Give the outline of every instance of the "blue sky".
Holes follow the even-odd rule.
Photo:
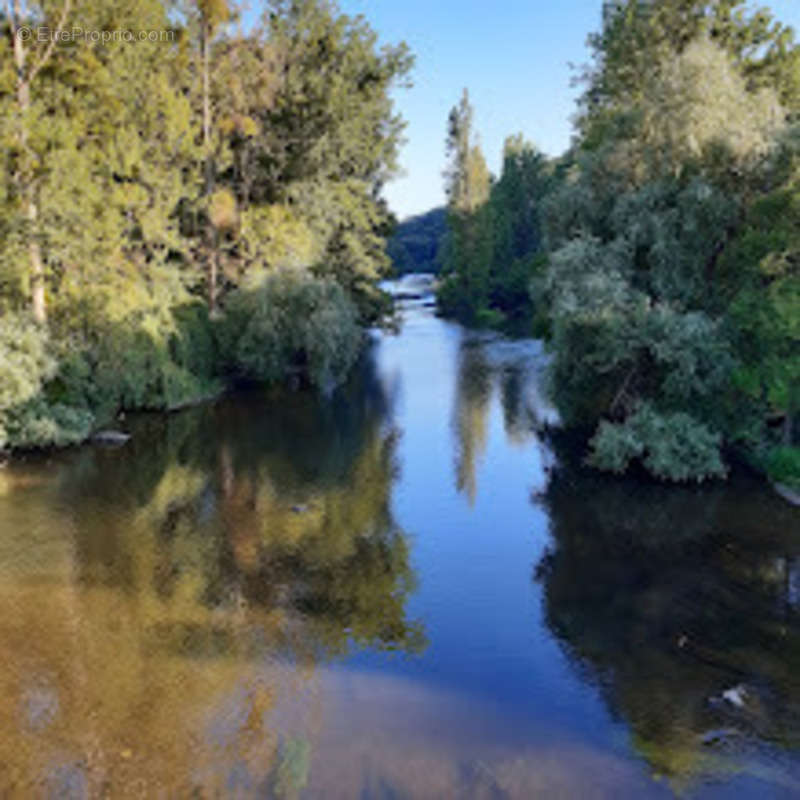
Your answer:
[[[385,43],[407,42],[416,56],[413,89],[396,92],[397,106],[408,123],[401,161],[405,174],[387,187],[385,193],[393,210],[401,218],[433,208],[443,202],[442,178],[446,117],[465,86],[469,89],[476,114],[476,128],[492,172],[499,173],[503,141],[510,134],[521,132],[547,154],[558,155],[568,146],[577,90],[571,86],[571,64],[587,63],[586,35],[600,26],[602,0],[470,0],[338,0],[343,12],[364,15]],[[800,29],[800,0],[764,0],[757,5],[769,5],[779,19]]]
[[[406,41],[416,56],[413,89],[397,93],[397,105],[408,123],[402,161],[406,175],[390,184],[385,192],[392,208],[402,218],[443,203],[442,177],[446,116],[465,86],[469,89],[476,112],[476,127],[492,172],[499,172],[503,140],[508,135],[520,131],[549,155],[558,155],[568,146],[577,90],[570,85],[573,73],[568,65],[587,62],[586,35],[599,27],[602,0],[459,0],[339,0],[343,11],[350,14],[363,13],[385,42]],[[776,17],[800,30],[800,0],[766,0],[758,5],[770,5]]]
[[[503,140],[519,130],[548,154],[559,154],[568,145],[576,90],[570,87],[570,62],[581,64],[588,58],[585,42],[587,33],[599,25],[601,0],[497,0],[494,4],[484,0],[339,0],[345,13],[362,13],[385,42],[406,41],[416,56],[413,89],[397,92],[397,104],[408,124],[402,158],[405,175],[387,187],[385,193],[392,208],[402,218],[443,203],[442,177],[446,120],[450,108],[457,102],[464,87],[468,87],[475,110],[476,128],[492,172],[499,172]]]

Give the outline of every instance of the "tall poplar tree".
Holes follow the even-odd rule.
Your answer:
[[[468,90],[464,89],[459,104],[452,109],[448,117],[446,147],[448,163],[444,173],[446,194],[448,202],[448,220],[449,232],[445,243],[444,270],[446,278],[439,293],[439,303],[445,312],[466,320],[474,320],[488,305],[489,273],[491,258],[491,216],[487,204],[491,187],[491,177],[483,153],[474,133],[474,110],[470,102]]]

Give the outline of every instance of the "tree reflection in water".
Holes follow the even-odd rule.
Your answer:
[[[674,789],[685,789],[696,779],[747,769],[763,781],[784,782],[772,766],[758,767],[758,750],[765,745],[791,750],[800,747],[800,542],[791,536],[797,513],[741,477],[734,486],[682,489],[604,479],[564,465],[557,470],[543,498],[551,519],[553,547],[537,567],[537,578],[544,583],[547,623],[586,678],[596,682],[613,712],[630,726],[633,745],[657,773],[668,777]],[[742,705],[722,697],[724,690],[744,686]]]
[[[415,585],[407,539],[391,519],[390,492],[397,470],[390,408],[367,365],[342,394],[328,403],[305,394],[277,393],[266,404],[261,393],[171,417],[136,419],[131,444],[120,450],[85,449],[58,458],[56,463],[7,471],[0,496],[1,646],[5,657],[0,698],[0,783],[3,793],[107,796],[293,795],[303,786],[311,756],[308,735],[317,722],[314,664],[361,647],[417,652],[426,645],[421,625],[407,619],[405,604]],[[20,559],[17,554],[33,552],[39,557]]]
[[[457,352],[457,368],[451,426],[455,442],[455,481],[457,491],[465,493],[471,505],[475,504],[478,488],[477,474],[480,462],[486,450],[488,438],[489,411],[494,393],[498,393],[503,412],[503,423],[506,440],[509,444],[520,447],[528,445],[536,439],[535,427],[543,421],[554,419],[554,412],[542,397],[540,389],[540,371],[543,363],[541,343],[530,340],[511,341],[496,334],[465,333]]]

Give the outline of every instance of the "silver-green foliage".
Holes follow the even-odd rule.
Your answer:
[[[762,191],[770,160],[774,158],[786,115],[772,90],[750,86],[728,52],[702,36],[677,50],[657,57],[644,76],[641,92],[622,92],[593,125],[590,134],[563,169],[564,181],[544,205],[546,242],[551,250],[547,277],[533,288],[550,302],[553,358],[551,374],[555,397],[567,422],[595,429],[588,462],[600,468],[621,472],[636,460],[657,478],[672,480],[703,479],[725,475],[721,455],[724,433],[732,432],[733,380],[742,355],[726,310],[729,275],[723,274],[723,255],[735,239],[755,195]]]
[[[602,421],[590,443],[588,463],[600,469],[620,474],[626,471],[633,462],[640,462],[654,476],[660,479],[679,482],[692,480],[701,482],[707,479],[725,477],[727,472],[720,455],[721,435],[684,412],[660,413],[647,403],[643,404],[622,423]]]

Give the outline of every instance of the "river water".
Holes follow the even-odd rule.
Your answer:
[[[169,417],[140,415],[121,423],[134,437],[123,447],[88,446],[47,457],[32,457],[0,469],[0,794],[5,797],[224,797],[397,798],[666,797],[731,798],[800,796],[800,517],[798,511],[743,476],[724,486],[670,489],[588,475],[554,452],[534,431],[556,418],[540,391],[544,358],[540,343],[471,332],[436,318],[423,304],[406,303],[399,332],[374,334],[369,354],[348,385],[327,401],[302,392],[252,391]]]

